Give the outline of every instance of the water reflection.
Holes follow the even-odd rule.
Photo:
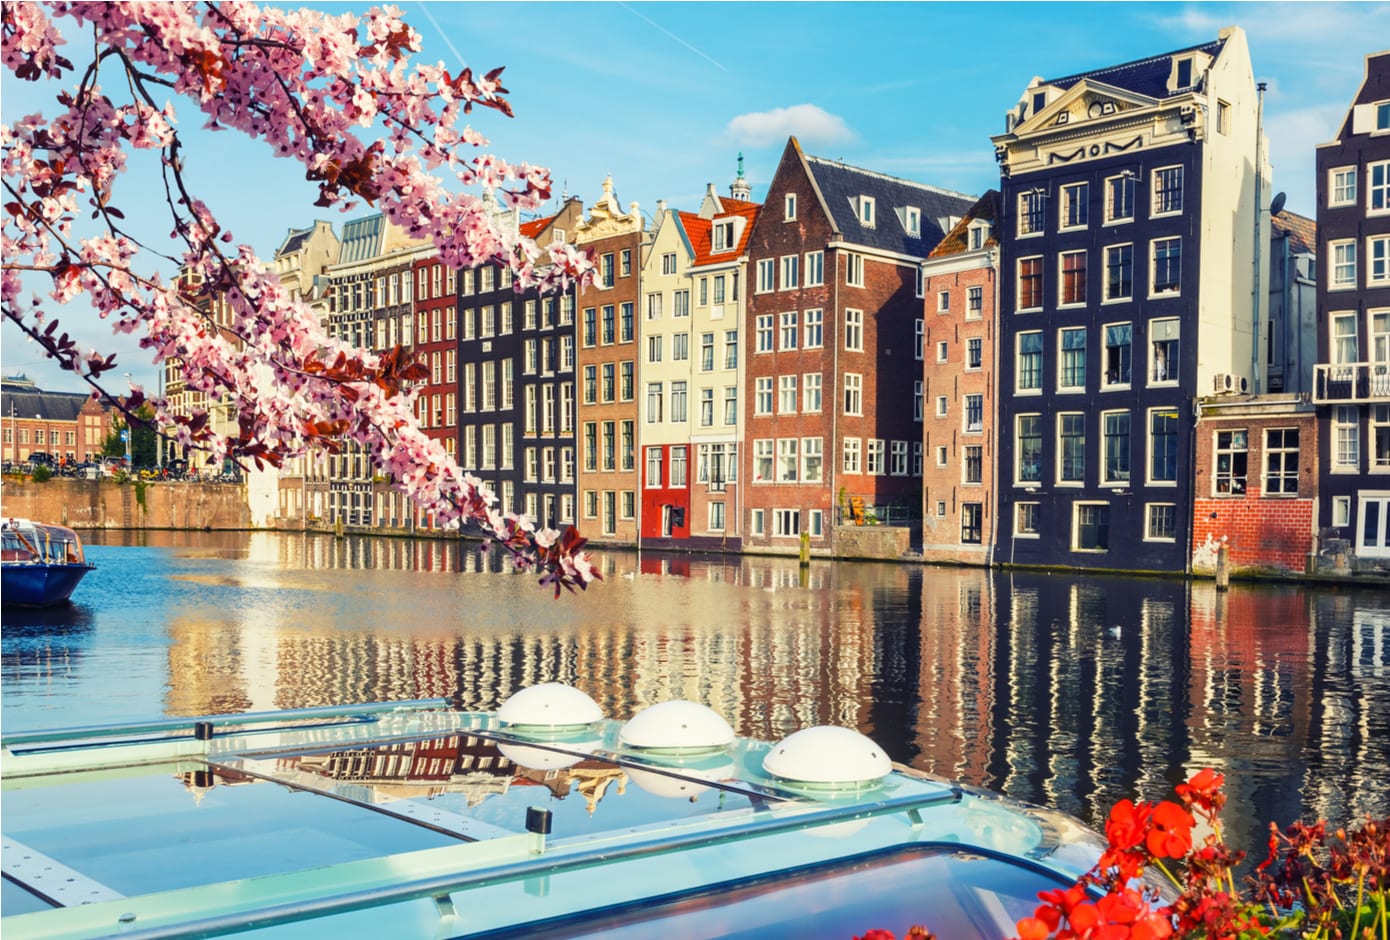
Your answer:
[[[451,697],[472,708],[493,709],[515,690],[540,681],[572,682],[617,718],[672,697],[701,701],[723,714],[739,733],[771,740],[812,724],[850,725],[875,738],[900,762],[1068,811],[1096,824],[1118,798],[1161,795],[1200,766],[1223,769],[1231,782],[1227,818],[1234,844],[1259,850],[1265,822],[1315,814],[1342,821],[1390,810],[1390,599],[1377,592],[1241,585],[1219,594],[1210,583],[851,563],[798,565],[794,559],[603,553],[603,585],[557,602],[497,552],[480,554],[476,543],[274,535],[144,533],[125,547],[105,546],[83,602],[93,611],[86,625],[59,640],[71,674],[62,686],[96,692],[114,676],[157,692],[167,714],[287,708],[394,698]],[[8,727],[79,723],[128,717],[108,690],[99,709],[79,695],[55,704],[32,652],[5,613],[3,712]],[[129,600],[129,583],[142,577],[159,586],[138,605]]]

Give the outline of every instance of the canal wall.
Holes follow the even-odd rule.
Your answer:
[[[243,485],[226,483],[158,482],[124,482],[56,478],[41,482],[5,477],[0,488],[0,514],[63,525],[76,529],[154,529],[199,530],[209,529],[240,530],[255,528]]]

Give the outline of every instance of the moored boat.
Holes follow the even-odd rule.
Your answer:
[[[28,607],[45,607],[67,602],[83,577],[96,566],[86,561],[81,541],[74,531],[63,526],[12,518],[0,521],[0,603]]]
[[[274,936],[395,937],[850,937],[871,927],[926,922],[939,936],[963,939],[1012,936],[1017,918],[1033,913],[1039,890],[1068,886],[1097,860],[1103,843],[1074,819],[893,765],[872,740],[850,729],[817,726],[772,743],[736,737],[723,719],[704,705],[682,701],[650,705],[625,722],[604,718],[593,700],[571,688],[548,683],[521,690],[495,712],[460,711],[439,700],[219,716],[3,736],[2,922],[5,938]]]

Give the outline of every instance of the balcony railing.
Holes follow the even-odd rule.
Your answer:
[[[1315,404],[1378,402],[1390,402],[1390,361],[1367,363],[1321,364],[1315,366],[1313,400]]]

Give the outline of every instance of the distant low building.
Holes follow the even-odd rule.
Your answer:
[[[0,424],[3,428],[3,446],[0,450],[0,457],[6,464],[23,464],[39,453],[50,455],[55,465],[62,463],[79,463],[99,458],[105,441],[113,429],[111,411],[87,394],[44,391],[24,375],[4,377],[0,393]]]

